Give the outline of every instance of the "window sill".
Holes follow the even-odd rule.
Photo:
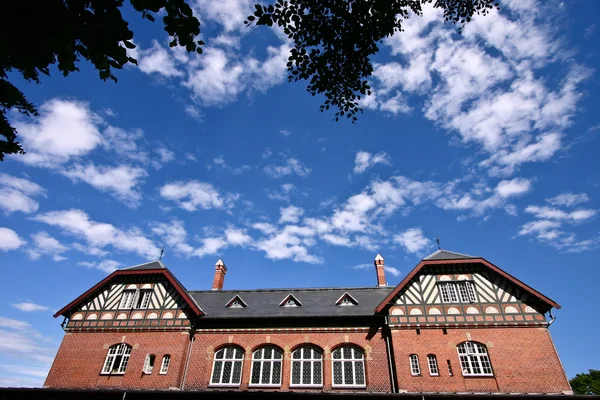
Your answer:
[[[492,378],[495,376],[492,374],[463,374],[462,376],[465,378]]]
[[[281,386],[281,384],[249,384],[248,387],[251,388],[280,388]]]
[[[100,373],[100,375],[107,376],[123,376],[124,374],[124,372],[121,373],[117,372],[110,372],[108,373]]]
[[[207,386],[210,388],[239,388],[241,384],[242,383],[232,384],[216,384],[212,383]]]
[[[316,389],[323,388],[323,385],[321,384],[316,385],[306,384],[290,384],[289,388],[312,388]]]
[[[332,389],[366,389],[366,385],[332,385]]]
[[[166,375],[169,373],[167,372],[159,372],[159,375]]]

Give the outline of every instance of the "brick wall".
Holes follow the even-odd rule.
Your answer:
[[[499,328],[459,329],[447,329],[447,335],[440,329],[421,329],[418,336],[416,330],[392,330],[393,345],[398,377],[399,389],[411,392],[491,392],[514,393],[558,393],[571,390],[551,340],[549,332],[546,328],[527,327]],[[494,373],[494,377],[463,377],[461,371],[456,345],[467,340],[479,342],[487,345],[490,359]],[[441,376],[430,376],[427,361],[428,354],[436,355]],[[418,354],[421,372],[421,376],[412,376],[409,361],[410,354]],[[450,360],[454,376],[449,376],[446,360]]]
[[[265,333],[214,333],[196,332],[185,388],[197,390],[208,389],[213,362],[214,352],[224,346],[229,344],[241,347],[245,352],[240,389],[246,390],[250,381],[252,352],[259,347],[265,345],[271,345],[279,348],[284,351],[284,358],[282,366],[282,385],[276,390],[290,390],[291,352],[299,346],[306,344],[312,344],[324,350],[323,375],[323,387],[317,391],[344,391],[344,389],[332,389],[332,376],[331,353],[335,348],[346,343],[356,345],[364,350],[366,359],[365,370],[367,388],[363,390],[378,392],[390,392],[390,381],[385,342],[379,331],[372,338],[368,331],[312,331],[308,330],[303,332]]]
[[[45,386],[56,388],[91,388],[106,387],[167,389],[171,387],[179,387],[182,377],[184,364],[189,346],[189,334],[184,332],[137,332],[133,333],[101,332],[86,332],[82,333],[66,333],[45,383]],[[102,375],[101,371],[108,352],[108,347],[123,342],[133,346],[125,375]],[[155,354],[156,358],[152,374],[148,375],[142,373],[145,359],[147,354]],[[165,354],[169,354],[171,358],[168,374],[163,375],[159,374],[162,359]]]

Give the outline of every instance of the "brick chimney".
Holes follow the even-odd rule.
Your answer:
[[[377,285],[380,287],[386,287],[387,285],[385,277],[384,266],[384,258],[380,255],[382,254],[377,254],[375,258],[374,263],[376,269],[377,277]]]
[[[215,271],[213,283],[212,288],[212,290],[222,290],[224,282],[224,280],[227,269],[222,259],[220,259],[216,262],[215,267]]]

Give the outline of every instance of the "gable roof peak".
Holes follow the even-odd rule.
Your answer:
[[[384,260],[383,256],[379,253],[378,253],[375,258],[375,260]]]
[[[151,261],[144,263],[140,264],[129,267],[123,268],[120,270],[149,270],[162,269],[166,269],[165,265],[163,264],[161,260],[153,260],[155,261]]]
[[[218,266],[223,266],[225,265],[222,259],[220,258],[219,258],[216,263],[215,265]]]
[[[476,259],[481,257],[464,254],[446,250],[439,249],[433,253],[422,259],[425,260],[447,260],[468,259]]]
[[[279,306],[282,307],[293,305],[298,306],[302,306],[302,303],[298,300],[296,296],[295,296],[291,293],[290,293],[280,302]]]

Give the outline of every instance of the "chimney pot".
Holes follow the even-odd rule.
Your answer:
[[[375,258],[374,263],[376,269],[377,279],[377,285],[380,287],[386,287],[387,285],[385,276],[384,263],[384,258],[380,255],[382,254],[377,254]]]
[[[220,259],[216,262],[215,266],[215,270],[212,288],[212,290],[222,290],[224,282],[225,275],[227,271],[226,265],[224,263],[222,259]]]

